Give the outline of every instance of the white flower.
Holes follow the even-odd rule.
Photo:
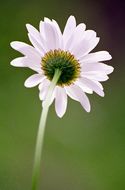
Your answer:
[[[39,31],[29,24],[26,25],[28,32],[28,36],[33,46],[28,45],[25,43],[16,41],[11,43],[11,47],[16,50],[23,54],[25,56],[14,59],[10,64],[17,67],[28,67],[38,73],[29,77],[25,82],[25,86],[29,88],[34,86],[39,85],[40,94],[39,95],[40,99],[44,102],[48,91],[48,88],[54,75],[55,70],[57,69],[61,70],[61,75],[54,90],[51,102],[51,104],[55,98],[55,109],[58,116],[62,117],[66,111],[67,105],[67,95],[71,98],[81,103],[81,104],[87,112],[90,112],[90,103],[86,93],[92,94],[94,92],[103,97],[104,95],[103,88],[100,82],[105,81],[109,78],[107,75],[113,72],[113,67],[107,65],[101,62],[111,59],[111,55],[106,51],[101,51],[93,53],[89,53],[96,47],[100,39],[96,36],[96,32],[92,30],[85,30],[86,28],[85,24],[82,23],[76,26],[76,21],[74,17],[70,16],[67,22],[63,34],[61,31],[56,21],[45,18],[44,21],[41,21],[39,27]]]

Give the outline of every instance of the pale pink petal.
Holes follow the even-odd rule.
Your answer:
[[[40,83],[40,81],[41,83],[44,78],[44,76],[40,74],[35,74],[31,76],[25,81],[25,84],[24,82],[25,87],[29,88],[34,87]]]
[[[97,37],[96,38],[90,41],[90,47],[86,53],[87,54],[93,50],[97,45],[99,43],[100,39],[101,38]]]
[[[64,29],[63,35],[63,39],[64,45],[64,47],[70,37],[74,31],[74,30],[76,27],[76,21],[74,16],[70,16],[68,19]]]
[[[92,30],[86,30],[84,34],[84,39],[85,39],[89,41],[95,38],[96,38],[96,32]]]
[[[48,51],[50,50],[54,50],[59,48],[59,38],[56,28],[51,24],[47,23],[43,23],[44,27],[45,34],[45,38]]]
[[[36,57],[38,57],[41,55],[35,50],[36,49],[31,46],[23,42],[15,41],[13,42],[10,43],[10,44],[12,48],[18,51],[24,55],[29,56],[29,57],[32,56],[33,53]]]
[[[56,88],[55,103],[55,109],[58,116],[59,117],[61,118],[65,114],[67,106],[67,95],[65,89],[60,87],[58,87]]]
[[[45,34],[44,25],[44,21],[40,21],[39,28],[41,37],[42,37],[45,42]]]
[[[59,34],[59,36],[62,36],[62,33],[58,24],[53,18],[52,21],[57,30]]]
[[[44,17],[44,22],[51,24],[52,21],[48,18],[46,17]]]
[[[40,83],[39,88],[40,91],[39,96],[40,100],[43,101],[42,104],[43,108],[45,106],[45,102],[48,92],[51,82],[47,79],[45,77],[44,80]],[[51,97],[50,104],[50,106],[53,102],[55,97],[56,91],[56,86]]]
[[[88,72],[83,72],[81,73],[82,77],[84,77],[92,80],[99,81],[105,81],[109,79],[109,78],[105,73],[101,73],[97,71],[90,71]]]
[[[44,22],[49,23],[52,27],[53,28],[56,35],[57,42],[56,47],[56,49],[62,48],[61,49],[63,48],[63,44],[62,33],[58,24],[55,20],[52,20],[52,21],[49,19],[45,17],[44,20]]]
[[[57,31],[59,38],[59,48],[62,49],[63,49],[64,44],[63,46],[63,40],[62,33],[58,24],[55,20],[52,20],[53,24],[55,27]]]
[[[78,44],[82,39],[83,41],[85,29],[86,27],[84,23],[79,24],[76,28],[75,27],[73,34],[72,32],[72,36],[71,34],[70,37],[65,46],[67,51],[68,49],[69,51],[73,49],[72,48]]]
[[[84,109],[88,112],[90,112],[90,103],[88,97],[86,95],[79,86],[75,85],[70,85],[70,87],[67,87],[71,89],[69,90],[68,91],[68,95],[72,98],[80,102]]]
[[[73,49],[70,50],[73,55],[75,55],[76,59],[78,59],[82,56],[86,54],[86,53],[90,47],[90,45],[88,41],[84,39],[83,40],[78,43],[78,44],[71,48]]]
[[[64,87],[68,96],[72,99],[76,101],[79,101],[78,97],[76,95],[72,89],[73,88],[68,87],[70,86],[66,86]]]
[[[89,52],[95,48],[99,41],[99,38],[95,37],[95,33],[90,35],[89,36],[88,38],[85,38],[82,40],[71,49],[71,53],[73,53],[76,57],[76,58],[81,60],[83,56],[84,56],[89,53]],[[90,37],[91,36],[91,39]]]
[[[99,95],[103,97],[104,97],[104,92],[103,91],[96,82],[93,81],[86,78],[80,78],[79,80],[84,84],[85,84],[91,89],[97,93]]]
[[[82,60],[79,60],[83,63],[93,63],[97,62],[104,61],[112,59],[111,55],[106,51],[98,51],[100,52],[91,53],[83,57]]]
[[[10,64],[13,66],[18,67],[27,67],[39,73],[42,73],[41,65],[40,61],[41,63],[41,59],[40,59],[33,54],[32,53],[32,57],[25,57],[27,56],[23,57],[20,57],[13,60],[12,60]]]
[[[101,83],[97,81],[92,80],[100,87],[101,90],[105,90],[104,89]]]
[[[29,40],[30,40],[32,44],[39,53],[41,56],[41,57],[44,56],[44,55],[46,52],[42,47],[40,43],[39,44],[39,40],[38,42],[34,37],[35,36],[32,36],[29,32],[28,34]]]
[[[50,85],[50,81],[48,79],[44,78],[44,80],[40,83],[39,88],[40,91],[39,96],[40,100],[45,100],[45,99],[47,95],[48,89]]]
[[[42,37],[39,32],[36,28],[29,24],[26,24],[27,29],[29,33],[29,35],[28,35],[30,40],[33,45],[38,51],[39,53],[39,50],[41,55],[41,50],[44,54],[46,52],[46,48],[44,39]]]
[[[111,66],[107,65],[103,63],[83,63],[81,66],[82,72],[99,72],[103,74],[109,74],[113,72],[114,68]]]
[[[34,36],[34,37],[37,41],[41,41],[41,39],[39,31],[34,27],[30,24],[26,24],[26,27],[28,31],[29,34],[30,32],[30,35]]]
[[[18,67],[27,67],[26,60],[26,58],[24,57],[20,57],[18,58],[14,58],[16,59],[12,60],[10,64],[13,66]]]
[[[26,61],[27,67],[28,67],[33,70],[39,73],[42,73],[43,72],[41,68],[41,60],[37,59],[34,57],[26,57],[25,63]]]
[[[54,89],[54,90],[51,97],[49,105],[50,106],[53,102],[55,98],[55,95],[56,91],[55,93],[56,89]],[[46,106],[45,101],[47,96],[48,90],[47,88],[46,90],[46,94],[44,94],[42,105],[43,107]],[[49,88],[49,87],[48,86],[48,88]]]
[[[80,87],[83,91],[83,92],[91,94],[93,93],[93,90],[86,85],[85,83],[81,82],[81,80],[79,78],[75,83],[76,85]]]

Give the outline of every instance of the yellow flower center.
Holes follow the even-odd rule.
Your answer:
[[[68,85],[72,84],[80,75],[80,65],[78,61],[78,60],[75,59],[74,54],[73,56],[70,52],[61,50],[60,49],[58,50],[50,51],[46,53],[44,57],[43,57],[41,62],[42,68],[46,77],[51,81],[53,78],[54,74],[57,69],[61,71],[61,75],[57,83],[57,85],[61,86]]]

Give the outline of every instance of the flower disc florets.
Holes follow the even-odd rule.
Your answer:
[[[57,69],[61,71],[61,75],[58,81],[57,85],[61,86],[68,85],[72,84],[80,75],[80,65],[79,63],[71,53],[67,51],[60,50],[56,50],[52,51],[52,50],[45,54],[45,55],[42,59],[42,68],[45,74],[49,80],[52,80],[55,73],[55,69],[56,71]]]

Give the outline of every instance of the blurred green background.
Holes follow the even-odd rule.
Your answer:
[[[38,28],[39,22],[45,16],[57,20],[63,30],[67,17],[72,14],[77,17],[77,23],[85,22],[88,29],[92,29],[96,31],[101,40],[95,51],[102,50],[108,50],[114,58],[108,63],[115,67],[114,73],[110,76],[110,80],[104,84],[106,94],[104,99],[94,94],[89,96],[93,110],[89,114],[84,111],[78,102],[69,100],[68,105],[68,109],[65,115],[62,119],[57,118],[55,113],[54,106],[51,107],[47,124],[42,162],[42,173],[40,179],[41,189],[46,190],[125,190],[125,113],[124,109],[125,89],[125,58],[124,53],[125,45],[125,26],[123,21],[125,16],[124,9],[125,5],[124,1],[103,1],[99,0],[87,1],[74,0],[64,1],[56,0],[34,1],[2,0],[0,3],[0,16],[1,20],[0,25],[0,88],[0,190],[31,190],[31,177],[36,137],[41,109],[41,103],[38,97],[38,88],[26,89],[23,84],[26,78],[34,72],[30,70],[22,68],[15,68],[10,65],[10,61],[21,54],[10,48],[9,43],[15,40],[23,41],[29,43],[25,26],[26,23],[30,23]]]

